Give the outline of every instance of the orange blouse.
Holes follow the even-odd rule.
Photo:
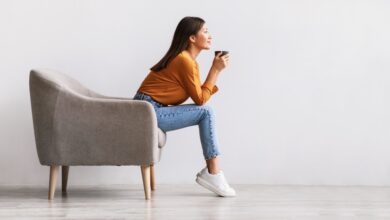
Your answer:
[[[155,100],[163,104],[170,105],[178,105],[186,101],[190,97],[198,105],[202,105],[208,101],[212,95],[218,91],[218,87],[212,83],[206,82],[202,85],[201,85],[198,65],[196,61],[192,59],[189,53],[185,51],[183,51],[175,57],[167,66],[167,67],[157,72],[151,71],[144,80],[137,91],[142,92],[150,96]]]

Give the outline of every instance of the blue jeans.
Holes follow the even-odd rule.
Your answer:
[[[203,153],[204,158],[207,160],[215,157],[219,155],[220,153],[218,149],[218,142],[216,137],[215,124],[215,116],[213,110],[210,106],[206,105],[201,106],[193,104],[187,104],[174,106],[170,106],[164,105],[154,100],[149,96],[141,92],[137,92],[133,99],[138,100],[143,100],[147,101],[153,105],[156,113],[158,123],[158,127],[165,132],[166,132],[183,128],[196,125],[199,125],[199,129],[200,137]]]

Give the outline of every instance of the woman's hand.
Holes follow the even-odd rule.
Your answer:
[[[215,85],[220,72],[226,67],[227,67],[229,60],[229,54],[225,54],[224,56],[219,56],[223,53],[221,52],[216,55],[207,77],[205,81],[206,82],[210,83],[213,85]]]
[[[229,60],[229,54],[225,54],[224,56],[219,56],[223,53],[221,52],[219,53],[215,57],[213,61],[212,68],[216,69],[219,72],[223,70],[224,68],[228,66]]]

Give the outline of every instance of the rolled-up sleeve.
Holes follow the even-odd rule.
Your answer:
[[[205,82],[202,86],[200,80],[200,76],[198,66],[195,62],[185,59],[181,59],[179,63],[180,71],[179,75],[180,75],[181,84],[183,85],[185,90],[189,95],[194,102],[198,105],[203,105],[209,100],[212,95],[216,93],[220,89],[216,85],[210,82]]]

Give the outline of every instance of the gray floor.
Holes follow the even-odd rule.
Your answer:
[[[218,197],[197,185],[164,185],[158,184],[157,189],[152,195],[152,200],[145,201],[141,185],[84,186],[69,186],[67,195],[62,195],[58,188],[54,200],[50,202],[47,199],[47,189],[42,187],[20,187],[0,186],[0,219],[149,219],[167,219],[171,220],[178,219],[238,219],[242,220],[251,219],[282,219],[317,220],[360,219],[364,220],[375,219],[390,219],[390,187],[355,187],[289,186],[249,185],[233,185],[239,195],[234,198],[224,198]]]

